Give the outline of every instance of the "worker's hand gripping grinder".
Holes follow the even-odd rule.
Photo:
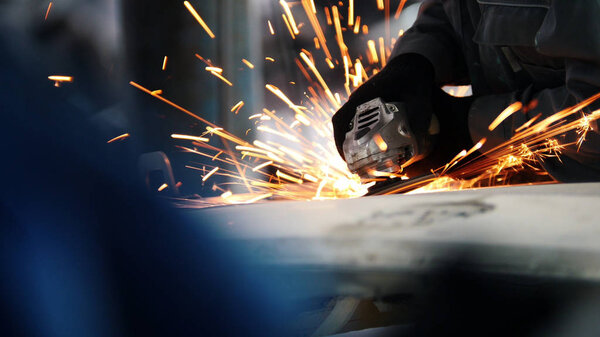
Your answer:
[[[350,170],[367,179],[382,175],[377,172],[399,173],[403,171],[403,166],[417,162],[429,154],[439,129],[437,119],[433,116],[432,95],[434,88],[434,72],[431,63],[421,55],[409,54],[393,58],[383,69],[354,91],[344,106],[338,110],[332,119],[336,144],[340,153],[347,163]],[[422,172],[410,172],[419,176]],[[428,173],[429,169],[421,170]]]

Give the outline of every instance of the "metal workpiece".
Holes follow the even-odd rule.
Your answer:
[[[321,279],[321,291],[329,294],[371,296],[395,292],[400,287],[415,283],[411,280],[414,275],[457,262],[469,265],[486,272],[532,276],[589,280],[600,280],[600,228],[598,224],[596,207],[600,202],[600,183],[586,183],[496,188],[425,194],[377,196],[356,199],[306,202],[278,202],[184,211],[200,223],[211,223],[225,240],[240,243],[257,265],[281,267],[303,272],[313,279]]]

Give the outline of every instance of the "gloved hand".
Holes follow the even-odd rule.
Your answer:
[[[405,104],[408,113],[409,125],[418,140],[427,137],[433,109],[431,100],[434,87],[434,69],[430,62],[423,56],[416,54],[405,54],[394,58],[378,73],[353,92],[349,99],[336,113],[332,119],[335,142],[339,153],[344,158],[342,147],[350,122],[354,116],[358,106],[380,96],[385,102],[401,102]]]
[[[438,134],[435,137],[432,149],[423,159],[405,168],[404,173],[412,178],[425,175],[445,165],[461,151],[471,149],[474,144],[469,131],[468,115],[474,99],[473,97],[454,97],[447,94],[440,88],[433,88],[432,101],[433,112],[438,120],[440,129]]]

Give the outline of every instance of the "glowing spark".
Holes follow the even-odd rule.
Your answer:
[[[369,56],[370,63],[378,63],[379,61],[376,49],[375,43],[373,40],[369,40],[368,43],[368,48],[370,53]]]
[[[253,172],[255,172],[261,169],[273,164],[275,162],[271,161],[270,161],[263,163],[253,168],[252,169]]]
[[[131,136],[130,135],[129,133],[128,133],[126,133],[111,139],[108,141],[107,142],[108,144],[121,140],[125,139]]]
[[[395,13],[394,17],[395,19],[399,19],[401,13],[407,1],[408,0],[401,0],[401,1]]]
[[[220,79],[225,83],[230,86],[233,86],[233,84],[227,79],[218,72],[214,71],[209,72],[216,77]]]
[[[524,124],[515,130],[515,133],[517,133],[528,128],[538,119],[543,115],[540,112],[539,114],[532,118]]]
[[[360,32],[361,22],[361,17],[359,16],[357,16],[353,31],[354,34],[358,34]]]
[[[381,66],[384,67],[386,66],[386,53],[384,39],[385,38],[381,37],[379,39],[379,43],[381,62]]]
[[[289,6],[286,1],[282,0],[280,0],[280,4],[283,8],[286,15],[289,21],[289,24],[291,27],[293,35],[298,35],[299,31],[296,25],[296,23],[289,7]]]
[[[215,72],[221,74],[223,71],[223,69],[218,67],[209,66],[205,68],[206,71],[211,72]]]
[[[265,57],[265,60],[272,62],[275,62],[275,59],[271,57]]]
[[[252,63],[245,59],[242,59],[242,61],[248,68],[252,69],[256,68],[255,67]]]
[[[215,37],[215,36],[211,30],[197,12],[194,8],[188,1],[184,1],[185,6],[188,10],[194,17],[212,39],[216,38]]]
[[[297,178],[284,173],[278,170],[277,169],[276,176],[278,177],[298,184],[303,184],[303,180]]]
[[[328,58],[326,58],[326,62],[328,65],[330,69],[334,69],[335,67],[335,66],[332,61]]]
[[[208,174],[203,177],[202,180],[204,183],[207,180],[219,170],[219,167],[215,167],[215,168],[211,170]]]
[[[168,188],[168,184],[165,183],[163,184],[158,188],[158,192],[161,192],[167,188]]]
[[[244,101],[241,101],[236,104],[236,105],[231,108],[231,112],[235,112],[235,114],[238,114],[239,111],[244,105],[245,104]]]
[[[384,10],[384,1],[382,0],[377,0],[377,7],[379,11]]]
[[[317,183],[318,181],[319,180],[315,177],[307,173],[306,173],[304,174],[303,175],[303,179],[311,182]]]
[[[275,32],[271,23],[269,19],[268,21],[268,25],[269,29],[271,35],[275,35]]]
[[[53,5],[53,2],[50,2],[47,9],[44,20],[47,20],[48,16]]]
[[[354,0],[349,0],[348,13],[348,26],[353,26],[354,24]]]
[[[522,106],[523,106],[521,102],[515,102],[508,107],[501,113],[498,116],[489,126],[488,128],[491,132],[492,131],[505,120],[513,114],[518,111],[521,110]]]
[[[326,7],[324,8],[326,16],[327,24],[331,26],[332,24],[333,26],[333,22],[331,18],[330,12],[328,7]]]
[[[197,141],[200,142],[204,142],[208,143],[209,141],[209,139],[204,137],[199,137],[188,135],[177,134],[173,134],[170,136],[174,139],[187,140]]]
[[[234,194],[230,191],[227,191],[221,194],[221,198],[226,199],[232,196]]]
[[[286,18],[285,14],[282,14],[282,17],[285,24],[289,31],[292,38],[293,39],[297,38],[296,37],[296,34],[295,34],[293,29],[289,22],[287,16]]]
[[[61,83],[66,82],[71,82],[73,81],[73,77],[69,76],[55,75],[51,75],[53,76],[49,76],[48,79],[55,82],[55,87],[59,87]]]
[[[162,70],[165,71],[166,69],[168,58],[167,56],[164,56],[162,67]]]

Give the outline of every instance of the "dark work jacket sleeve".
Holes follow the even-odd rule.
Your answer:
[[[596,18],[600,10],[600,5],[597,1],[585,0],[578,1],[558,0],[552,3],[535,37],[534,44],[536,52],[545,57],[564,59],[565,73],[565,84],[556,87],[539,89],[532,85],[523,91],[479,97],[474,103],[469,114],[469,123],[473,140],[477,142],[480,138],[487,137],[486,147],[490,148],[512,137],[514,130],[531,118],[541,113],[540,119],[572,106],[600,92],[600,21]],[[592,123],[593,128],[587,135],[586,140],[579,149],[575,146],[569,146],[563,152],[563,163],[550,161],[544,165],[554,177],[563,181],[587,181],[600,179],[600,137],[596,123]],[[516,113],[491,133],[487,129],[489,125],[504,108],[518,100],[526,104],[534,101],[538,106],[524,113]],[[575,142],[579,136],[574,131],[561,137],[561,143]],[[593,104],[590,108],[583,110],[589,112],[600,107],[598,104]],[[580,113],[575,117],[581,117]]]
[[[439,85],[459,82],[463,79],[467,77],[467,72],[461,46],[457,37],[455,30],[446,13],[444,6],[440,0],[426,0],[421,6],[418,18],[414,24],[397,42],[392,53],[392,57],[404,54],[414,53],[419,54],[427,58],[435,68],[435,80]]]

